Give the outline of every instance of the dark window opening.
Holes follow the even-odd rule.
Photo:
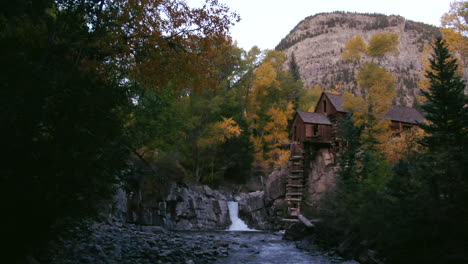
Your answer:
[[[294,126],[293,135],[293,141],[297,141],[297,128],[298,127]]]
[[[327,103],[325,99],[323,102],[323,107],[325,114],[327,111]]]
[[[313,135],[317,135],[318,133],[318,125],[316,124],[314,124],[313,129]]]

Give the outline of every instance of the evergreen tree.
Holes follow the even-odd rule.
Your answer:
[[[428,122],[421,125],[427,134],[421,142],[428,150],[418,166],[418,174],[426,188],[427,198],[423,201],[430,206],[430,211],[425,216],[429,232],[424,238],[425,242],[425,249],[431,259],[439,263],[466,263],[467,259],[466,254],[467,247],[466,240],[468,236],[468,211],[465,204],[468,199],[468,168],[467,163],[468,159],[466,150],[468,130],[468,124],[467,97],[464,93],[465,83],[457,73],[457,61],[450,53],[444,40],[438,38],[434,45],[434,53],[429,61],[431,68],[426,75],[430,82],[429,90],[422,92],[428,101],[421,107],[425,112],[425,116]]]
[[[352,184],[358,177],[357,165],[358,161],[358,153],[361,147],[362,149],[362,143],[360,139],[359,141],[361,130],[355,126],[351,115],[346,116],[338,120],[338,133],[339,143],[342,147],[340,154],[339,162],[340,168],[339,174],[341,179],[348,184]]]
[[[289,64],[289,71],[295,80],[297,81],[301,80],[299,70],[299,65],[298,67],[296,60],[294,52],[293,54],[292,52]]]
[[[455,197],[463,194],[466,195],[468,178],[466,161],[468,161],[467,156],[466,149],[468,130],[468,110],[465,105],[468,103],[466,95],[464,95],[465,83],[457,73],[458,64],[456,59],[452,57],[444,40],[438,38],[435,43],[433,56],[430,60],[431,70],[427,72],[426,76],[430,81],[430,86],[428,91],[421,91],[427,100],[427,104],[421,105],[428,123],[421,126],[428,135],[423,139],[422,144],[429,149],[428,158],[431,164],[430,182],[434,198],[438,200],[444,197],[448,199],[457,199],[462,197]]]

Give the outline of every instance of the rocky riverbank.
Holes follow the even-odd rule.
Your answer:
[[[146,264],[205,264],[212,263],[219,264],[242,263],[258,264],[287,263],[309,263],[330,264],[335,263],[358,264],[354,261],[347,261],[335,255],[333,251],[321,249],[310,240],[306,246],[304,241],[284,241],[281,234],[273,232],[239,232],[217,231],[183,231],[171,232],[156,226],[141,226],[116,222],[117,223],[91,223],[86,229],[72,228],[73,238],[59,239],[49,245],[46,258],[38,259],[40,263],[63,264],[89,263],[98,264],[104,263],[119,264],[131,263]]]
[[[96,264],[105,263],[139,263],[143,264],[168,263],[211,263],[219,257],[227,256],[229,244],[213,235],[194,235],[190,233],[176,232],[171,232],[156,226],[141,226],[130,224],[115,223],[111,224],[105,223],[93,223],[83,229],[77,227],[71,230],[73,237],[66,239],[62,238],[51,243],[45,258],[40,260],[41,263],[61,264],[90,263]]]

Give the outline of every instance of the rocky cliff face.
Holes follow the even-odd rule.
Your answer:
[[[254,192],[246,193],[241,193],[234,198],[239,204],[239,214],[240,218],[244,220],[248,226],[258,230],[267,230],[272,229],[272,225],[267,207],[265,203],[265,191],[258,191]]]
[[[141,193],[132,196],[130,203],[128,217],[128,222],[144,225],[155,225],[174,230],[223,230],[228,228],[231,223],[226,198],[224,195],[214,190],[207,186],[197,185],[184,186],[173,183],[169,186],[167,196],[162,199],[144,199],[146,195]]]
[[[320,200],[323,199],[327,192],[335,187],[337,173],[339,168],[337,164],[336,155],[327,147],[311,147],[307,148],[305,156],[306,161],[305,172],[305,186],[303,199],[301,205],[301,214],[311,219],[316,217],[317,206],[320,206]],[[288,175],[288,167],[283,169],[274,171],[266,177],[264,205],[267,210],[270,224],[274,229],[284,229],[287,225],[281,220],[287,217],[287,201],[285,200],[287,175]]]
[[[170,215],[172,218],[171,224],[173,230],[223,230],[228,228],[231,223],[227,203],[225,196],[205,185],[203,186],[199,186],[181,187],[174,184],[169,195],[166,198],[167,207],[169,207]]]
[[[305,195],[302,207],[305,215],[308,211],[313,213],[326,192],[334,187],[336,183],[336,177],[338,169],[335,156],[329,148],[317,148],[312,150],[308,161],[309,163],[307,170],[306,178]]]
[[[393,73],[398,84],[397,95],[394,103],[401,105],[412,106],[418,91],[418,84],[423,68],[421,57],[424,45],[428,43],[434,38],[440,35],[438,28],[421,23],[411,21],[399,16],[389,16],[373,14],[362,14],[337,12],[320,14],[308,17],[299,23],[278,45],[275,49],[285,51],[290,59],[294,53],[301,78],[308,87],[318,84],[325,90],[349,91],[359,93],[355,77],[357,71],[359,67],[359,63],[345,63],[341,58],[341,53],[349,39],[360,34],[368,41],[373,34],[383,32],[394,32],[400,35],[399,55],[383,59],[381,63],[387,70]]]

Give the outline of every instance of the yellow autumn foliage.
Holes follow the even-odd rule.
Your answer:
[[[222,143],[231,138],[239,136],[242,132],[242,129],[238,125],[232,118],[227,118],[223,117],[223,120],[215,123],[211,124],[207,131],[208,131],[206,136],[201,138],[199,142],[201,146],[205,146],[220,143]]]
[[[257,69],[254,74],[254,79],[252,83],[255,88],[255,91],[260,95],[262,95],[266,93],[265,89],[263,88],[270,87],[278,87],[279,83],[277,79],[276,80],[277,74],[272,64],[268,62],[265,62],[260,65]]]
[[[367,50],[366,44],[363,39],[362,36],[357,36],[352,38],[351,38],[346,45],[342,55],[343,60],[348,62],[353,61],[359,61],[361,58],[361,54],[365,54]]]
[[[343,60],[347,62],[356,61],[360,61],[363,54],[372,58],[376,58],[381,59],[387,54],[392,53],[396,55],[400,52],[398,51],[399,39],[399,35],[396,33],[375,33],[370,39],[367,46],[362,36],[357,36],[350,39],[345,46],[342,56]]]
[[[363,128],[362,136],[364,140],[371,138],[375,138],[380,143],[386,142],[391,136],[390,127],[390,121],[382,118],[391,108],[391,103],[396,94],[395,88],[396,83],[391,73],[386,72],[384,68],[372,62],[369,62],[364,64],[357,77],[359,85],[361,89],[361,96],[355,96],[350,93],[345,93],[343,99],[343,107],[353,114],[353,121],[355,126]]]
[[[283,149],[284,146],[289,143],[288,130],[287,132],[288,122],[288,116],[291,116],[294,111],[292,103],[289,103],[285,111],[277,107],[271,107],[268,112],[270,119],[266,125],[264,130],[265,134],[264,140],[267,145],[269,150],[266,154],[265,161],[270,167],[274,168],[278,168],[286,165],[289,155],[289,149]]]
[[[396,55],[398,54],[398,46],[400,42],[399,39],[399,35],[396,33],[375,33],[369,41],[367,49],[367,55],[371,57],[380,58],[384,57],[387,53],[392,53]]]
[[[468,27],[467,23],[468,19],[468,2],[465,0],[456,0],[451,2],[449,11],[444,14],[441,18],[441,23],[443,27],[449,28],[454,30],[463,35],[468,35]]]
[[[284,71],[283,66],[287,58],[285,52],[275,51],[268,51],[261,64],[253,71],[251,84],[248,89],[249,94],[246,99],[246,103],[244,115],[251,133],[250,137],[254,150],[254,156],[253,167],[258,171],[268,172],[272,169],[285,165],[289,157],[289,151],[285,146],[289,143],[288,124],[288,120],[291,119],[294,111],[291,98],[278,96],[287,91],[288,84],[285,77],[288,73]]]
[[[413,152],[424,152],[423,147],[417,142],[425,136],[425,132],[420,127],[415,126],[409,130],[401,132],[398,136],[394,136],[389,138],[387,142],[383,146],[383,150],[384,154],[389,162],[393,164],[412,153]]]
[[[463,74],[463,69],[467,66],[468,62],[468,38],[451,28],[441,28],[440,30],[442,34],[443,39],[445,40],[448,45],[449,50],[455,55],[458,60],[459,65],[460,65],[458,74]]]
[[[313,87],[309,87],[305,88],[305,91],[303,95],[299,98],[298,109],[301,110],[307,110],[311,112],[314,112],[317,100],[318,100],[322,92],[322,88],[319,84],[315,84]]]

